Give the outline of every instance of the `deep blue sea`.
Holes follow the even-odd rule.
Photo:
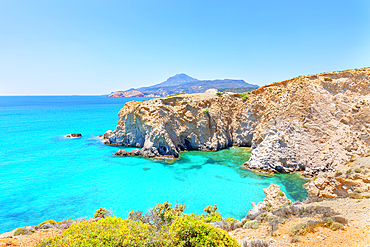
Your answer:
[[[118,112],[128,100],[142,100],[146,98],[111,98],[100,96],[1,96],[0,104],[0,234],[22,226],[34,225],[49,219],[59,220],[71,218],[91,217],[96,209],[103,207],[110,209],[116,215],[125,217],[130,210],[148,210],[158,203],[166,201],[184,203],[188,206],[186,212],[201,213],[208,204],[216,204],[224,217],[232,216],[241,220],[251,208],[251,201],[258,202],[264,198],[263,188],[268,187],[271,182],[281,185],[284,192],[293,200],[306,198],[306,193],[301,185],[305,182],[295,175],[278,175],[268,177],[238,168],[249,158],[249,148],[232,148],[215,152],[190,151],[182,153],[180,160],[169,162],[139,157],[114,157],[114,153],[119,147],[106,146],[98,136],[104,134],[108,130],[114,130],[118,120]],[[65,134],[81,132],[84,137],[71,139],[63,137]]]

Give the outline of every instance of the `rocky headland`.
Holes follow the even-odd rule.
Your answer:
[[[148,87],[133,88],[123,91],[112,92],[108,97],[165,97],[171,95],[183,93],[203,93],[207,90],[212,88],[216,88],[221,91],[244,92],[248,91],[249,92],[260,87],[257,85],[253,85],[248,83],[243,80],[228,79],[204,80],[199,80],[195,78],[189,76],[183,73],[175,75],[169,78],[165,81]]]
[[[106,97],[145,97],[145,95],[141,92],[137,90],[129,90],[131,91],[119,92],[121,91],[115,92],[113,92]]]
[[[210,90],[201,94],[186,94],[137,102],[132,101],[125,104],[119,113],[119,119],[116,130],[105,134],[105,144],[137,147],[137,149],[122,155],[140,155],[148,157],[162,157],[177,158],[180,151],[193,150],[215,151],[233,146],[251,146],[251,157],[243,166],[250,169],[272,172],[289,172],[300,171],[306,175],[314,175],[323,172],[335,171],[337,167],[350,161],[351,157],[363,156],[369,152],[370,146],[370,68],[359,69],[299,77],[265,86],[246,94],[220,93]]]

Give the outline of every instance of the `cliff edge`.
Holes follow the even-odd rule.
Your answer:
[[[119,111],[119,119],[116,130],[105,135],[107,144],[132,146],[140,148],[128,153],[131,155],[178,157],[179,152],[186,150],[199,150],[216,151],[232,145],[241,146],[251,146],[251,158],[243,167],[273,172],[291,172],[300,170],[308,174],[314,174],[321,171],[333,171],[336,167],[349,161],[352,156],[362,156],[370,150],[370,68],[357,70],[352,70],[299,77],[265,86],[247,94],[222,94],[209,91],[203,94],[186,94],[170,97],[139,102],[129,102]]]

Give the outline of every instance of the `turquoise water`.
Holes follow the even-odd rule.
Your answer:
[[[120,148],[103,145],[99,136],[109,129],[114,130],[118,119],[118,112],[126,102],[136,98],[110,98],[98,96],[13,96],[0,98],[0,131],[1,135],[0,154],[0,233],[22,226],[35,225],[47,219],[61,220],[68,218],[91,217],[97,208],[104,207],[111,209],[117,216],[126,216],[129,210],[146,210],[163,201],[186,203],[188,212],[201,213],[204,207],[210,204],[217,204],[221,213],[225,216],[232,216],[239,219],[245,216],[251,206],[250,201],[258,202],[265,196],[261,188],[266,188],[271,182],[281,185],[283,190],[292,199],[302,199],[306,197],[305,190],[300,186],[305,182],[294,175],[278,175],[271,177],[262,176],[252,172],[239,169],[240,165],[248,159],[249,148],[231,148],[217,152],[205,152],[195,151],[182,153],[180,159],[174,162],[168,162],[138,157],[114,157],[114,152]],[[65,134],[81,132],[84,137],[74,139],[64,138]]]

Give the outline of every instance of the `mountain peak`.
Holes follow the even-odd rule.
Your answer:
[[[195,78],[193,78],[189,76],[184,73],[180,73],[168,78],[167,80],[163,82],[156,85],[155,86],[165,87],[166,86],[174,86],[179,85],[183,83],[193,82],[199,80]]]
[[[167,82],[175,82],[180,83],[187,82],[196,81],[199,79],[193,78],[189,76],[184,73],[180,73],[168,78],[166,81]]]

